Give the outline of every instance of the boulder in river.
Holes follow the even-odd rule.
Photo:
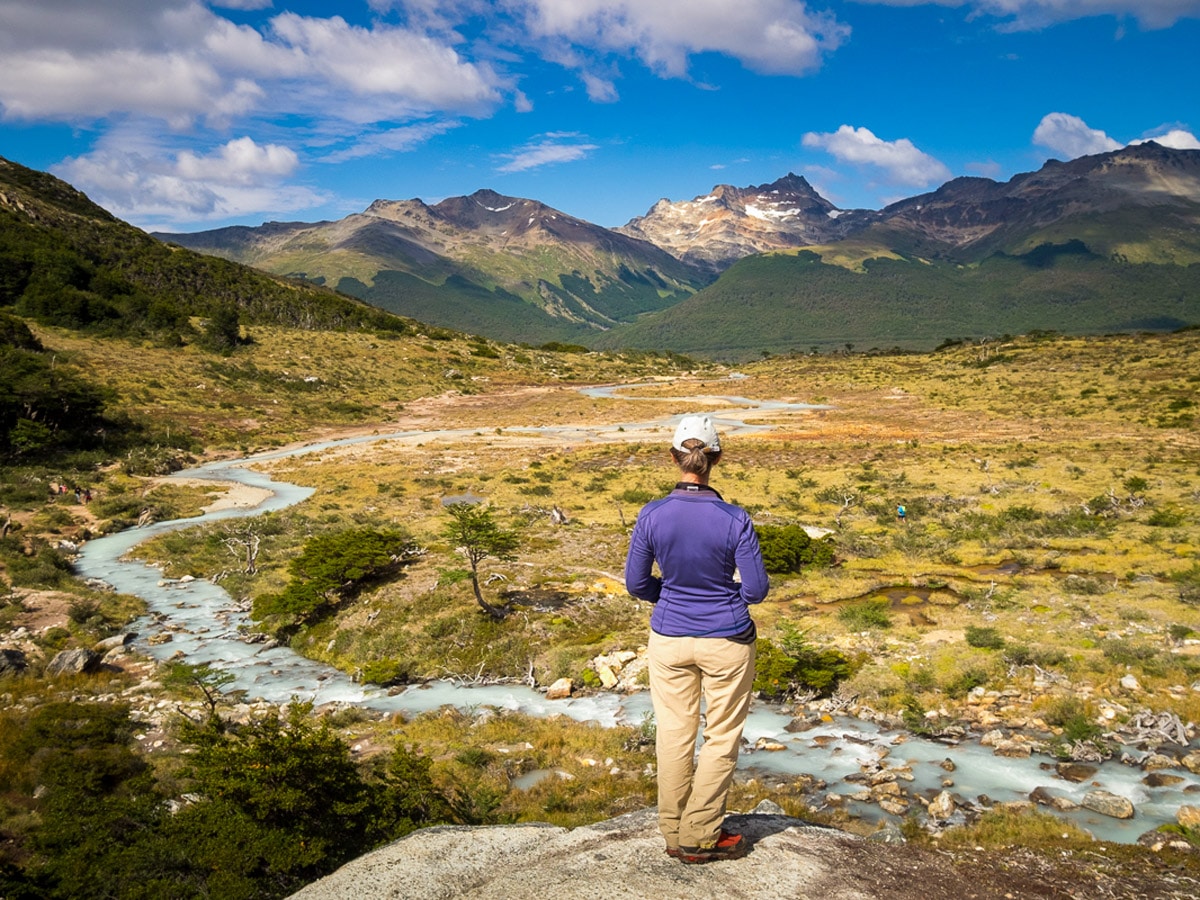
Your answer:
[[[1098,771],[1098,766],[1072,762],[1059,762],[1055,768],[1058,775],[1068,781],[1075,783],[1081,783],[1093,777]]]
[[[950,820],[957,807],[955,799],[949,791],[943,790],[930,801],[928,808],[928,812],[930,819],[936,822],[945,822]]]
[[[1085,808],[1106,816],[1119,819],[1129,819],[1134,817],[1135,811],[1132,802],[1125,798],[1107,791],[1095,790],[1086,793],[1080,805]]]

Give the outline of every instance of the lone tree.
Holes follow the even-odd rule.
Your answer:
[[[506,614],[505,609],[490,604],[484,599],[480,587],[478,573],[478,564],[489,557],[504,561],[514,559],[519,540],[516,532],[501,528],[494,520],[490,508],[463,502],[449,504],[447,508],[451,518],[443,530],[443,534],[469,562],[472,586],[476,600],[482,610],[495,620],[502,620]]]
[[[236,676],[229,672],[216,669],[208,663],[194,664],[179,662],[170,662],[166,667],[162,681],[165,686],[183,690],[199,689],[208,708],[208,722],[219,731],[224,730],[218,710],[218,705],[224,688],[236,681]]]

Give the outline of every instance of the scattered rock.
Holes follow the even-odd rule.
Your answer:
[[[555,681],[548,689],[545,695],[546,699],[553,700],[567,699],[571,696],[574,689],[572,679],[568,677],[564,677]]]
[[[1135,814],[1134,805],[1127,799],[1107,791],[1096,790],[1086,793],[1080,805],[1085,808],[1106,816],[1121,819],[1133,818]]]
[[[809,730],[819,724],[818,720],[802,716],[797,716],[790,721],[783,729],[790,733],[796,733]]]
[[[1068,781],[1075,783],[1081,783],[1090,779],[1098,773],[1098,767],[1074,762],[1062,762],[1057,764],[1055,768],[1058,775]]]
[[[1046,806],[1062,812],[1078,809],[1078,804],[1068,798],[1054,795],[1046,787],[1037,787],[1030,793],[1029,800],[1037,804]]]
[[[949,791],[943,790],[930,801],[928,811],[930,819],[939,822],[949,821],[957,809],[957,805],[953,796]]]
[[[994,755],[1009,758],[1027,758],[1031,756],[1032,750],[1031,745],[1022,741],[1014,740],[1003,740],[996,744],[993,749]]]
[[[987,747],[994,747],[1006,739],[1004,733],[998,729],[994,729],[984,734],[980,739],[980,746]]]
[[[1159,753],[1150,753],[1142,762],[1142,768],[1147,771],[1155,771],[1174,767],[1178,764],[1176,760],[1172,758]]]
[[[1150,787],[1170,787],[1179,784],[1184,781],[1183,777],[1176,775],[1160,772],[1152,772],[1142,779],[1142,783]]]
[[[1200,828],[1200,806],[1184,805],[1177,810],[1177,821],[1180,826],[1187,828]]]
[[[774,739],[763,736],[756,741],[754,747],[755,750],[774,752],[782,751],[786,749],[786,745]]]
[[[125,647],[137,637],[137,634],[133,632],[126,632],[102,640],[96,644],[93,648],[96,652],[102,655],[111,650]]]
[[[91,650],[79,648],[58,652],[45,669],[47,675],[74,674],[81,674],[93,671],[100,665],[100,656]]]
[[[611,689],[616,686],[619,680],[611,666],[604,664],[598,664],[595,669],[596,673],[600,679],[602,686],[606,689]]]
[[[27,666],[27,659],[24,652],[17,649],[6,648],[0,650],[0,676],[7,675],[16,675],[21,673]]]
[[[1141,686],[1136,677],[1131,674],[1125,674],[1119,681],[1121,688],[1131,691],[1141,691]]]
[[[1200,751],[1196,751],[1188,754],[1180,760],[1181,764],[1190,772],[1200,775]]]

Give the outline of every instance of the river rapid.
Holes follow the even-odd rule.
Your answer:
[[[177,473],[172,478],[246,485],[261,490],[266,499],[254,506],[216,509],[199,517],[160,522],[88,541],[81,549],[75,568],[82,577],[101,581],[144,600],[152,613],[136,624],[138,650],[161,661],[179,653],[190,662],[210,664],[236,677],[227,689],[244,691],[247,699],[282,704],[298,698],[315,704],[340,703],[383,712],[419,713],[449,705],[461,708],[492,707],[540,716],[559,714],[604,725],[639,724],[650,712],[648,692],[629,694],[600,693],[552,701],[536,690],[516,685],[474,687],[440,681],[394,693],[357,684],[346,674],[280,646],[246,643],[243,632],[253,624],[223,588],[204,580],[165,580],[161,571],[136,558],[137,545],[159,534],[223,520],[256,516],[305,501],[313,489],[276,481],[253,466],[269,461],[314,454],[356,443],[391,441],[422,443],[476,439],[478,429],[450,429],[376,434],[317,443],[213,463]],[[1078,803],[1097,786],[1132,801],[1138,812],[1133,820],[1117,820],[1082,809],[1059,813],[1102,839],[1129,842],[1158,825],[1175,821],[1176,809],[1200,792],[1200,778],[1172,769],[1184,778],[1176,786],[1151,788],[1142,782],[1142,769],[1107,761],[1091,780],[1076,785],[1057,776],[1050,757],[1004,758],[973,741],[950,746],[847,717],[827,718],[811,729],[795,734],[786,731],[793,715],[758,703],[748,718],[745,736],[751,748],[762,739],[783,749],[744,751],[739,764],[768,784],[804,774],[827,782],[826,793],[840,795],[841,806],[870,820],[884,817],[877,806],[854,799],[864,787],[842,780],[873,764],[899,768],[910,792],[933,796],[950,777],[954,794],[974,802],[983,794],[997,802],[1025,800],[1036,787]],[[818,407],[729,396],[686,397],[692,407],[713,416],[722,432],[733,434],[766,429],[742,418],[756,410],[798,410]],[[636,440],[675,424],[676,419],[608,426],[529,428],[505,427],[504,433],[552,434],[574,442]],[[603,398],[636,386],[585,389],[587,396]],[[170,643],[151,643],[150,637],[170,630]],[[953,760],[953,772],[948,774],[945,760]]]

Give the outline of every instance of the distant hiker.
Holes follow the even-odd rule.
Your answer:
[[[80,488],[75,488],[74,491],[75,500],[76,504],[81,503],[82,499],[82,494]]]
[[[89,505],[92,500],[92,492],[90,488],[84,490],[83,497],[83,502]]]
[[[902,504],[897,506],[897,519],[902,522],[906,522],[906,507]]]
[[[748,846],[744,836],[727,832],[722,827],[754,680],[756,628],[747,606],[763,601],[770,587],[754,525],[745,510],[726,502],[708,485],[711,469],[721,458],[720,439],[709,416],[684,416],[676,429],[671,454],[682,475],[670,494],[643,507],[634,527],[625,570],[626,587],[632,596],[654,603],[648,646],[650,685],[656,724],[659,826],[668,854],[688,864],[744,856]],[[695,751],[702,695],[705,702],[703,743],[697,758]],[[662,576],[653,576],[652,567],[657,560]],[[735,568],[740,572],[740,583],[733,578]]]

